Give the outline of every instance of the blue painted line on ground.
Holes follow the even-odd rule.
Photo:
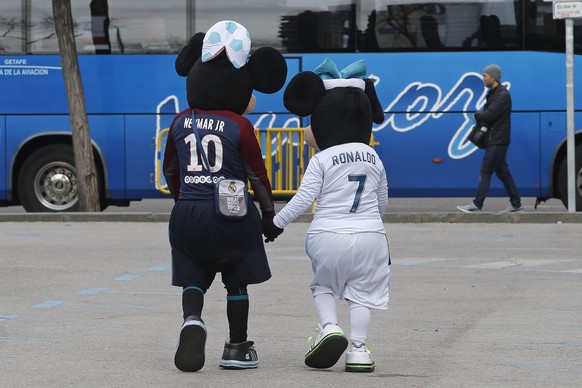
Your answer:
[[[575,272],[567,270],[532,269],[528,268],[513,268],[509,267],[497,268],[477,268],[470,266],[448,265],[425,263],[414,263],[410,264],[402,263],[396,263],[392,265],[398,266],[421,267],[426,268],[443,269],[448,270],[452,269],[459,270],[468,270],[472,271],[479,270],[484,270],[492,272],[505,272],[528,273],[546,273],[560,275],[571,275],[578,276],[582,275],[582,272]],[[561,310],[562,311],[569,311],[582,312],[582,307],[581,309]]]
[[[496,234],[492,235],[481,235],[480,238],[486,240],[490,240],[509,239],[513,239],[514,237],[513,235],[509,234]]]
[[[142,276],[140,275],[125,275],[115,278],[115,280],[124,281],[128,281],[136,279]]]
[[[101,292],[107,289],[108,288],[88,288],[90,289],[86,289],[80,292],[79,293],[79,294],[84,295],[93,295]]]
[[[565,342],[553,341],[543,341],[539,340],[541,341],[530,341],[530,344],[547,345],[548,345],[571,346],[578,347],[582,346],[582,343]]]
[[[64,342],[64,340],[51,339],[41,338],[36,338],[16,337],[8,337],[0,336],[0,340],[13,340],[24,341],[43,342]]]
[[[46,301],[37,305],[33,306],[35,308],[50,308],[61,305],[65,303],[65,301]]]
[[[15,315],[0,315],[0,322],[5,321],[10,319],[14,319],[18,317]]]
[[[551,325],[547,325],[548,328],[559,329],[565,329],[582,330],[582,325],[572,324],[555,324]]]
[[[0,232],[0,236],[13,237],[37,237],[41,234],[39,233],[16,233],[4,232]]]
[[[567,308],[569,309],[563,309],[559,311],[568,312],[582,312],[582,308]]]
[[[509,364],[506,366],[515,367],[519,367],[535,369],[548,369],[567,370],[582,371],[582,367],[570,365],[554,365],[532,364]]]
[[[73,323],[96,324],[107,324],[116,323],[114,324],[120,323],[120,321],[101,319],[74,320],[70,319],[50,318],[39,318],[27,317],[13,316],[5,320],[11,319],[18,321],[27,321],[46,322],[50,322]],[[0,320],[1,322],[1,317]]]
[[[183,293],[179,292],[142,292],[122,291],[106,291],[109,293],[118,294],[139,295],[150,295],[169,296],[173,296],[171,297],[178,296],[179,296]]]
[[[98,307],[103,308],[101,307],[110,308],[116,308],[135,309],[153,309],[153,307],[137,305],[121,305],[99,304],[67,304],[67,306],[74,307]]]
[[[162,271],[171,269],[169,264],[159,264],[157,265],[151,266],[147,269],[150,271]]]
[[[77,304],[67,303],[64,301],[47,301],[37,305],[33,307],[38,308],[49,308],[61,305],[64,305],[68,307],[97,307],[118,308],[141,309],[152,309],[152,307],[136,305],[120,305],[98,304]]]

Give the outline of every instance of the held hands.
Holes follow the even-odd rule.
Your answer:
[[[284,229],[278,227],[274,225],[273,220],[273,216],[263,216],[262,223],[262,230],[265,237],[264,243],[272,242],[281,234],[283,233]]]

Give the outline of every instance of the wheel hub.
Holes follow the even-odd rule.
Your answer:
[[[77,187],[76,176],[72,169],[61,165],[57,166],[48,166],[41,178],[40,185],[37,196],[42,203],[49,208],[55,210],[62,210],[69,207],[77,201]]]
[[[62,196],[67,194],[71,189],[72,184],[68,176],[62,173],[57,173],[52,176],[47,178],[48,184],[45,186],[47,193],[52,193],[52,196]]]

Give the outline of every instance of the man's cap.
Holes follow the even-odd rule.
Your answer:
[[[488,75],[500,82],[501,78],[501,69],[498,65],[494,64],[489,64],[483,71],[483,73]]]

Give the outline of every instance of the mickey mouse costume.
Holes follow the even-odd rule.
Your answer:
[[[306,251],[312,262],[314,276],[310,285],[320,320],[317,337],[310,339],[304,363],[312,368],[328,368],[336,364],[348,345],[348,339],[338,324],[336,299],[345,299],[350,307],[351,348],[347,351],[345,369],[352,372],[372,372],[376,366],[366,344],[370,319],[370,309],[386,309],[388,305],[390,263],[388,245],[382,217],[389,198],[385,168],[377,153],[369,146],[373,122],[382,124],[384,116],[372,80],[365,78],[366,72],[364,61],[357,61],[340,72],[329,58],[315,70],[298,73],[289,83],[284,94],[284,104],[289,111],[300,116],[311,116],[311,125],[306,130],[305,136],[308,143],[320,150],[310,160],[297,193],[273,220],[275,226],[283,228],[312,205],[316,200],[316,210],[307,234]]]
[[[258,358],[252,342],[247,340],[247,328],[249,309],[247,285],[260,283],[269,279],[271,275],[261,235],[265,235],[267,241],[272,241],[283,231],[271,224],[275,213],[270,184],[252,123],[242,115],[253,110],[255,102],[253,90],[273,94],[282,88],[286,80],[287,70],[285,59],[275,48],[261,47],[250,56],[251,41],[248,31],[239,23],[227,20],[216,23],[205,33],[196,33],[178,55],[175,63],[177,74],[186,77],[186,89],[189,108],[176,115],[171,125],[164,154],[163,171],[171,193],[176,201],[169,221],[169,238],[172,250],[172,284],[183,288],[182,301],[184,319],[174,360],[177,368],[183,371],[197,371],[203,367],[205,360],[206,327],[201,317],[205,293],[214,280],[216,273],[220,272],[227,292],[227,316],[229,324],[229,339],[226,341],[220,367],[236,369],[257,368]],[[251,203],[245,217],[236,221],[220,218],[215,211],[213,179],[223,176],[250,182],[262,214],[262,220],[256,207]],[[211,175],[202,162],[200,151],[201,146],[207,156]],[[197,141],[192,126],[197,126],[201,145]]]

